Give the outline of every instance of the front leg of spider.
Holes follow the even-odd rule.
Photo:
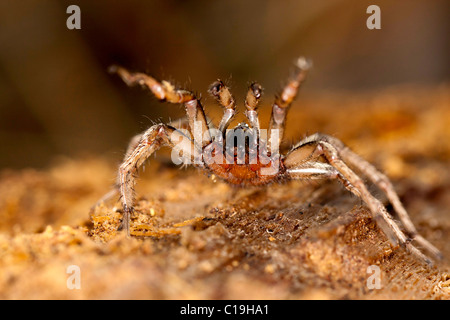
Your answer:
[[[164,124],[158,124],[147,130],[142,136],[138,144],[130,154],[126,158],[119,168],[118,179],[118,185],[124,212],[122,222],[120,229],[124,229],[130,236],[130,218],[134,208],[134,189],[136,177],[139,169],[146,160],[157,150],[163,145],[173,147],[182,139],[188,138],[175,128]],[[196,147],[191,141],[190,145],[180,144],[176,145],[185,149],[181,151],[183,156],[188,157],[192,162],[192,149]]]

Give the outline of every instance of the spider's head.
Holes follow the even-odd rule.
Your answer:
[[[251,129],[247,123],[243,122],[239,123],[233,130],[240,130],[244,132],[244,133],[250,130],[251,130]]]
[[[243,156],[248,154],[257,149],[256,140],[256,131],[249,127],[249,125],[245,123],[240,123],[232,129],[227,130],[225,141],[226,149],[229,154],[235,155],[239,155]]]

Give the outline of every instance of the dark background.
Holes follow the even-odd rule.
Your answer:
[[[152,124],[150,119],[167,121],[184,115],[183,108],[159,103],[147,93],[135,88],[129,88],[116,77],[107,73],[108,66],[116,62],[132,70],[147,72],[160,79],[167,79],[198,92],[207,108],[218,108],[206,92],[208,85],[217,78],[228,79],[239,102],[243,99],[248,82],[257,79],[265,89],[265,112],[270,112],[269,106],[297,56],[306,55],[314,61],[314,68],[303,92],[325,93],[335,91],[356,92],[376,90],[393,85],[417,83],[426,86],[435,86],[448,81],[450,68],[449,17],[450,2],[446,0],[427,1],[423,0],[377,1],[344,0],[326,1],[299,0],[281,1],[269,0],[233,1],[146,1],[142,0],[120,1],[60,1],[56,0],[22,1],[2,0],[0,6],[0,168],[42,167],[47,165],[58,155],[76,156],[89,154],[110,156],[115,159],[120,159],[130,137]],[[376,3],[381,9],[381,30],[367,30],[366,25],[366,7]],[[81,30],[68,30],[66,26],[66,7],[76,3],[81,9]]]

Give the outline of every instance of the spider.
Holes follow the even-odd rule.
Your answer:
[[[134,209],[134,187],[139,168],[157,150],[164,145],[177,149],[185,163],[192,164],[234,185],[245,186],[267,185],[276,182],[299,179],[335,179],[341,182],[346,189],[363,200],[370,210],[373,218],[394,247],[403,246],[412,254],[428,264],[432,265],[432,260],[412,244],[413,239],[436,259],[442,258],[440,251],[418,233],[389,179],[371,164],[352,151],[341,141],[331,136],[319,133],[307,137],[295,145],[284,155],[277,150],[282,141],[288,111],[311,66],[310,60],[300,57],[295,64],[295,70],[280,93],[274,99],[268,133],[261,129],[258,118],[258,104],[262,94],[262,87],[256,82],[250,84],[245,100],[245,115],[248,120],[248,124],[241,123],[233,129],[227,129],[236,112],[236,102],[228,87],[219,79],[209,87],[209,92],[225,110],[217,129],[206,116],[200,101],[195,94],[187,90],[177,89],[167,81],[159,81],[148,75],[141,73],[133,73],[120,66],[111,66],[109,72],[118,74],[128,86],[139,85],[150,90],[159,100],[177,104],[184,104],[188,118],[181,121],[178,126],[160,123],[152,126],[144,132],[134,137],[130,143],[122,163],[119,168],[117,182],[115,188],[102,198],[99,202],[119,193],[123,207],[123,216],[120,229],[124,229],[130,237],[130,216]],[[406,232],[402,231],[381,202],[371,194],[360,176],[353,171],[355,168],[386,194]],[[230,140],[231,146],[224,149]]]

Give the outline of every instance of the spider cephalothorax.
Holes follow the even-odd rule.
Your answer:
[[[232,130],[228,127],[236,112],[236,102],[229,89],[222,81],[218,80],[211,85],[209,91],[224,109],[224,114],[216,130],[207,118],[199,100],[192,92],[175,88],[167,81],[160,82],[145,74],[139,73],[131,73],[121,67],[113,66],[109,71],[117,73],[129,85],[140,85],[149,89],[159,100],[182,104],[186,107],[187,119],[179,122],[178,127],[158,123],[133,139],[119,168],[117,185],[103,200],[119,192],[123,206],[122,228],[130,235],[130,215],[133,211],[134,201],[134,184],[139,167],[158,149],[163,145],[171,146],[181,158],[184,164],[192,164],[230,183],[243,186],[252,185],[264,185],[272,182],[299,179],[336,179],[343,183],[344,187],[362,199],[368,206],[375,220],[393,245],[404,245],[408,251],[431,265],[431,260],[410,242],[415,241],[425,249],[435,258],[440,258],[441,254],[431,243],[418,234],[389,179],[372,165],[353,152],[339,140],[330,136],[317,133],[302,140],[284,155],[280,154],[279,147],[283,137],[287,112],[298,91],[310,67],[310,63],[305,58],[299,58],[296,63],[296,70],[274,102],[268,131],[260,129],[257,108],[262,92],[261,86],[255,82],[250,85],[245,101],[245,113],[249,124],[241,123]],[[355,173],[354,169],[364,175],[385,193],[402,223],[406,233],[402,231],[381,202],[370,193],[360,176]]]

